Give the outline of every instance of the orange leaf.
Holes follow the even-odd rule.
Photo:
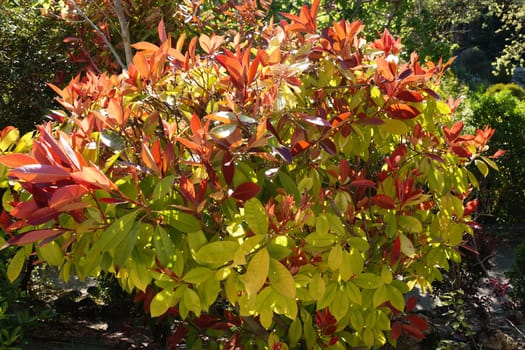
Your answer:
[[[150,77],[150,68],[147,60],[144,54],[140,52],[134,56],[133,60],[133,64],[143,79],[149,79]]]
[[[237,88],[243,88],[245,83],[244,70],[241,64],[237,59],[223,55],[217,55],[215,58],[228,72],[231,76],[232,82]]]
[[[159,47],[158,46],[148,42],[140,42],[130,45],[135,49],[139,51],[143,51],[154,52],[158,51]]]
[[[7,154],[9,155],[0,156],[0,164],[2,164],[8,167],[15,168],[20,167],[25,165],[36,164],[38,163],[38,161],[32,157],[28,155],[24,154]]]

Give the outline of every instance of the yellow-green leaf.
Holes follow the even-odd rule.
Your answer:
[[[183,281],[188,282],[186,283],[198,284],[202,283],[211,278],[214,278],[215,273],[214,272],[214,271],[208,268],[204,267],[195,267],[186,273],[183,278]]]
[[[21,272],[23,268],[25,261],[25,254],[23,249],[19,249],[17,252],[10,261],[7,267],[7,276],[10,282],[12,283],[17,279]]]
[[[247,223],[250,229],[257,235],[263,235],[267,234],[269,226],[269,222],[268,217],[264,208],[260,202],[257,198],[252,198],[245,202],[244,209],[244,216]]]
[[[59,246],[55,241],[52,241],[42,246],[37,249],[40,257],[50,265],[53,266],[60,266],[63,261],[63,255],[62,251]]]
[[[215,268],[225,265],[232,260],[235,252],[240,245],[235,241],[215,241],[202,246],[194,255],[195,260],[199,263],[205,265]]]
[[[292,299],[295,299],[296,293],[296,288],[294,279],[290,271],[277,260],[272,258],[270,261],[270,265],[269,274],[270,284],[283,295]]]
[[[172,306],[173,300],[173,295],[172,291],[166,290],[162,290],[154,296],[152,300],[151,299],[150,310],[151,317],[157,317],[162,315]]]
[[[308,286],[308,290],[311,297],[316,301],[321,299],[324,295],[326,290],[326,286],[321,274],[317,273],[312,278]]]
[[[403,253],[404,254],[409,257],[411,257],[411,258],[415,256],[415,250],[414,246],[412,242],[407,236],[402,233],[400,233],[400,248]]]
[[[333,271],[335,271],[339,269],[343,261],[343,250],[341,245],[340,244],[336,244],[331,250],[328,256],[328,264],[329,268]]]
[[[375,290],[373,297],[373,307],[376,308],[383,303],[388,300],[388,298],[387,289],[385,285],[381,285],[380,287]]]
[[[301,321],[299,317],[296,317],[291,323],[288,330],[288,334],[289,342],[292,346],[295,344],[297,344],[302,335],[302,325]]]
[[[387,285],[389,286],[386,286],[387,292],[387,296],[389,301],[397,310],[402,311],[404,310],[405,302],[403,295],[397,288],[391,285]]]
[[[254,255],[250,261],[246,270],[245,274],[240,277],[243,282],[249,297],[255,295],[263,286],[268,276],[270,268],[270,257],[268,253],[267,249],[261,249]]]
[[[201,304],[199,296],[193,289],[187,288],[184,292],[182,300],[183,300],[186,307],[187,307],[188,311],[193,311],[197,317],[200,316],[201,312]]]

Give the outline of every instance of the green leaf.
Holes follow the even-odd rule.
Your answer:
[[[283,171],[283,167],[278,173],[278,178],[281,185],[285,190],[289,194],[293,195],[296,202],[299,202],[301,198],[301,194],[299,191],[295,181],[287,174]]]
[[[245,202],[244,209],[244,216],[247,223],[251,230],[257,235],[265,235],[268,233],[269,223],[268,217],[264,208],[260,202],[257,198],[252,198]]]
[[[113,248],[117,247],[133,227],[136,218],[138,214],[139,210],[135,210],[119,218],[105,230],[101,233],[100,238],[96,241],[91,250],[90,254],[95,255],[105,252]]]
[[[337,271],[339,269],[343,262],[343,250],[341,245],[340,244],[336,244],[331,250],[328,256],[328,264],[329,268],[333,271]]]
[[[343,281],[347,281],[354,276],[362,272],[364,265],[364,259],[360,253],[356,250],[351,248],[350,252],[344,251],[342,255],[342,262],[339,270],[340,276]]]
[[[355,304],[360,305],[362,304],[362,297],[360,289],[353,283],[348,281],[345,285],[346,292],[348,297],[351,302]]]
[[[499,168],[497,164],[491,159],[485,156],[482,156],[481,159],[492,168],[497,171],[499,171]]]
[[[308,290],[310,295],[312,299],[317,301],[321,299],[324,295],[326,290],[326,286],[325,282],[322,277],[321,274],[317,273],[312,278],[308,286]]]
[[[165,210],[159,212],[163,219],[164,223],[165,223],[181,232],[186,233],[192,233],[201,230],[202,228],[199,220],[192,215],[180,211],[174,210]]]
[[[246,270],[245,274],[240,277],[244,284],[247,293],[249,297],[254,296],[263,286],[268,276],[270,268],[270,257],[267,249],[261,249],[254,255],[250,261]]]
[[[291,323],[289,327],[288,332],[289,343],[293,346],[293,344],[297,344],[302,335],[303,330],[302,329],[302,325],[301,321],[299,317],[296,317]]]
[[[388,132],[389,133],[396,135],[402,135],[408,133],[409,129],[406,123],[401,120],[397,119],[381,119],[385,122],[377,127],[384,130]]]
[[[351,237],[347,239],[347,244],[361,252],[369,251],[370,247],[370,246],[366,239],[361,237]]]
[[[328,247],[333,245],[335,241],[335,236],[331,235],[327,233],[323,234],[316,231],[308,235],[305,239],[306,242],[314,247],[323,248]]]
[[[322,299],[317,302],[317,310],[323,309],[329,306],[337,296],[338,284],[337,282],[333,281],[332,281],[328,283],[328,286],[326,286],[326,291]]]
[[[25,256],[24,249],[19,249],[10,261],[7,267],[7,276],[10,282],[12,283],[17,279],[21,272],[24,266],[25,260]]]
[[[358,286],[359,287],[366,289],[376,289],[383,285],[383,280],[382,282],[381,277],[372,273],[363,273],[358,276],[352,280],[354,284]]]
[[[350,305],[349,300],[345,292],[339,288],[336,295],[329,308],[331,314],[340,322],[343,317],[345,317],[348,312],[349,308]]]
[[[234,255],[239,245],[236,241],[216,241],[204,245],[195,253],[194,257],[196,261],[200,264],[207,265],[213,268],[217,268],[227,264],[228,262],[232,261]]]
[[[421,233],[422,231],[422,225],[420,220],[415,217],[403,215],[399,217],[399,224],[402,229],[406,232],[417,233]]]
[[[373,307],[376,308],[383,303],[388,300],[388,298],[387,289],[385,285],[381,285],[380,287],[375,290],[373,297]]]
[[[357,331],[360,332],[363,328],[365,324],[364,318],[362,313],[360,309],[354,308],[353,308],[349,310],[350,316],[350,323],[353,328]]]
[[[395,287],[391,285],[387,285],[389,286],[386,286],[387,292],[387,296],[389,301],[392,305],[394,307],[399,311],[403,311],[405,306],[405,301],[402,293]]]
[[[202,246],[203,246],[208,242],[205,235],[203,231],[199,230],[198,230],[187,235],[188,244],[191,252],[193,256]]]
[[[114,260],[115,265],[119,266],[123,265],[130,256],[136,244],[139,233],[145,234],[147,231],[146,227],[149,227],[150,231],[152,229],[150,225],[146,225],[140,222],[135,222],[132,228],[125,236],[122,243],[117,247]]]
[[[59,266],[62,264],[64,257],[62,251],[59,246],[55,241],[52,241],[40,247],[37,249],[40,257],[50,265],[53,266]]]
[[[275,289],[274,287],[270,287],[272,290],[273,305],[273,310],[275,313],[284,315],[291,319],[295,319],[297,315],[298,310],[297,303],[295,298],[290,298],[286,296],[281,293],[280,289]]]
[[[162,290],[153,297],[150,304],[150,311],[151,317],[157,317],[162,315],[172,306],[173,302],[173,292],[168,290]]]
[[[201,304],[199,296],[195,291],[189,288],[187,288],[184,292],[182,300],[189,311],[193,311],[197,317],[200,316],[202,310],[201,308]]]
[[[197,284],[203,283],[209,279],[213,279],[214,277],[214,271],[208,268],[204,267],[195,267],[187,272],[183,277],[182,280],[188,283]]]
[[[174,175],[170,175],[165,177],[158,182],[156,184],[154,188],[151,196],[152,200],[157,200],[162,198],[166,196],[173,188],[175,177]]]
[[[296,288],[294,279],[290,271],[277,260],[271,257],[270,262],[269,277],[270,285],[274,287],[281,294],[294,300],[296,296]]]
[[[167,266],[171,262],[172,262],[175,256],[175,246],[168,232],[164,228],[159,225],[155,226],[155,233],[153,237],[153,247],[154,245],[156,255],[162,265]],[[198,234],[192,233],[188,235],[188,241],[190,236],[194,236]]]
[[[488,175],[489,171],[488,167],[486,163],[479,159],[475,159],[475,164],[478,169],[483,176],[484,177],[486,177]]]

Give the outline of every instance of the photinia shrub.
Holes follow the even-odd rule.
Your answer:
[[[467,167],[473,162],[484,172],[495,163],[482,155],[494,130],[486,128],[464,136],[462,122],[453,122],[456,101],[439,99],[440,78],[451,62],[421,63],[414,52],[406,63],[402,59],[402,44],[386,30],[371,44],[362,39],[362,23],[335,22],[332,27],[317,30],[316,18],[319,0],[310,7],[304,6],[299,15],[283,14],[287,21],[268,25],[262,35],[265,45],[256,45],[238,34],[231,41],[216,35],[173,41],[168,35],[159,46],[144,41],[133,45],[137,52],[128,70],[119,75],[91,74],[73,79],[63,90],[53,85],[65,110],[52,113],[53,122],[40,125],[29,152],[5,150],[0,162],[11,186],[3,195],[4,213],[1,220],[8,246],[21,246],[16,262],[35,254],[39,260],[58,267],[64,280],[74,273],[82,278],[105,272],[114,274],[125,290],[135,294],[152,317],[176,317],[180,320],[169,339],[170,343],[200,344],[279,349],[372,347],[395,341],[403,332],[421,337],[428,324],[411,313],[413,305],[405,305],[405,296],[415,285],[427,291],[451,261],[461,260],[456,248],[475,225],[469,216],[477,204],[468,197],[477,181]]]

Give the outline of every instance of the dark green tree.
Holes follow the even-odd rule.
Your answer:
[[[42,119],[48,110],[53,107],[53,91],[46,86],[46,82],[54,82],[60,84],[69,73],[63,40],[67,35],[63,26],[53,19],[44,17],[36,10],[31,9],[31,0],[10,1],[0,2],[0,128],[10,125],[15,125],[23,131],[28,131],[34,128],[34,124]]]

